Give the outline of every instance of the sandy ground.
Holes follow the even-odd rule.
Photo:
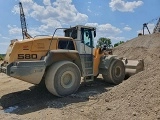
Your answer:
[[[33,85],[7,76],[1,73],[0,76],[0,85],[1,83],[0,94],[1,97],[0,102],[1,111],[0,119],[55,119],[53,120],[62,119],[92,119],[92,115],[90,118],[88,115],[90,111],[91,110],[95,108],[90,106],[96,104],[99,100],[98,96],[101,94],[106,92],[110,90],[113,86],[109,84],[107,84],[100,78],[99,78],[94,82],[86,85],[82,84],[78,91],[76,93],[64,98],[60,98],[52,95],[44,88],[36,86]]]
[[[26,119],[59,120],[98,120],[160,120],[160,53],[160,34],[154,34],[152,35],[147,35],[138,37],[131,40],[121,45],[114,49],[114,54],[132,59],[144,59],[145,65],[145,70],[133,76],[126,80],[122,83],[116,86],[105,83],[100,75],[97,80],[91,83],[86,85],[82,84],[79,89],[76,93],[64,98],[55,97],[51,94],[44,88],[40,87],[12,78],[0,73],[0,119],[4,119],[9,120],[17,119],[22,120]]]

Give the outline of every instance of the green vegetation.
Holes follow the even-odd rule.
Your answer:
[[[119,45],[124,43],[124,41],[120,41],[120,42],[114,44],[114,48],[115,47]]]
[[[105,44],[107,48],[109,48],[113,47],[112,44],[111,39],[102,37],[100,38],[99,38],[97,42],[97,46],[96,47],[98,48]],[[115,42],[114,47],[115,47],[119,45],[124,43],[124,41],[120,41],[116,43]]]
[[[97,47],[96,45],[97,48],[100,47],[105,44],[107,48],[108,48],[112,47],[112,43],[110,39],[108,38],[100,37],[102,38],[99,38],[97,42]]]
[[[0,60],[4,60],[5,54],[0,54]]]

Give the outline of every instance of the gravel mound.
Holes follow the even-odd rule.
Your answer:
[[[154,65],[152,64],[160,60],[160,33],[155,33],[155,34],[140,36],[128,41],[123,44],[122,44],[114,49],[113,52],[115,54],[119,56],[120,57],[125,57],[129,59],[144,59],[145,64],[145,68],[148,68],[148,65],[152,65],[150,66]]]
[[[98,119],[105,119],[122,120],[120,119],[127,120],[160,120],[160,33],[155,34],[140,36],[131,40],[130,40],[114,49],[113,53],[121,57],[125,57],[131,59],[144,59],[145,65],[145,70],[131,77],[127,80],[120,84],[121,85],[116,86],[108,92],[101,95],[102,100],[101,103],[102,107],[100,109],[102,110],[100,115],[97,116]]]

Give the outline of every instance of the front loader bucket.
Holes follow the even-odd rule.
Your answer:
[[[131,60],[125,59],[123,58],[122,60],[125,66],[125,74],[126,78],[127,78],[139,72],[144,70],[144,60],[140,59],[142,60]]]

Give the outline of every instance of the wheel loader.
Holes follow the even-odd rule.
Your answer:
[[[85,82],[89,82],[94,80],[101,73],[105,81],[113,84],[117,84],[121,83],[124,79],[126,75],[132,75],[138,72],[143,70],[144,66],[143,60],[129,60],[121,58],[118,58],[118,56],[110,54],[107,50],[107,48],[94,48],[93,43],[96,36],[96,28],[87,26],[77,25],[77,26],[64,29],[64,36],[56,36],[53,33],[53,36],[39,36],[29,39],[25,39],[21,41],[17,40],[12,40],[10,45],[7,51],[6,57],[3,63],[1,64],[0,71],[10,76],[26,82],[28,82],[37,85],[44,82],[47,89],[54,95],[62,97],[69,95],[77,91],[80,85],[82,80]]]

